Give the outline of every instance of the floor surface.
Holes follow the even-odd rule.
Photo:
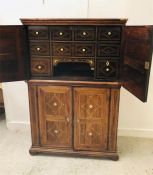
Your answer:
[[[118,148],[120,157],[120,161],[115,161],[98,159],[76,158],[62,157],[58,157],[42,155],[33,156],[29,155],[28,151],[31,143],[30,131],[13,131],[7,130],[4,118],[0,116],[0,175],[153,175],[153,139],[149,139],[124,137],[118,137]]]

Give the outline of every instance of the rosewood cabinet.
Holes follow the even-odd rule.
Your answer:
[[[31,123],[32,146],[30,149],[30,154],[43,153],[61,154],[96,157],[106,157],[118,160],[117,147],[117,128],[119,104],[120,87],[122,86],[143,102],[147,101],[147,95],[152,54],[153,42],[153,26],[126,26],[126,19],[21,19],[23,25],[19,26],[0,26],[0,82],[11,81],[26,80],[29,88],[30,115]]]

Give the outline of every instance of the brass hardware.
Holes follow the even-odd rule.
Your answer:
[[[78,124],[79,123],[79,119],[77,119]]]
[[[149,61],[145,61],[145,66],[143,67],[147,70],[149,70],[150,66],[150,62]]]
[[[37,35],[40,33],[37,31],[34,33]]]
[[[94,135],[90,132],[89,135],[90,136]]]
[[[65,50],[62,48],[59,50],[62,52]]]
[[[37,51],[40,51],[40,48],[38,46]]]
[[[109,70],[109,68],[106,68],[107,73]]]
[[[86,52],[86,49],[84,48],[81,50],[84,52]]]
[[[93,105],[89,105],[89,108],[92,109],[93,107]]]
[[[55,131],[53,132],[57,134],[58,132],[58,130],[53,130]]]
[[[53,106],[57,106],[57,103],[55,102],[54,101]]]
[[[42,69],[42,66],[40,65],[39,64],[37,68],[40,70]]]
[[[59,35],[62,36],[63,34],[63,32],[60,32]]]
[[[84,32],[81,34],[85,36],[85,35],[88,33]]]
[[[110,62],[108,61],[106,61],[106,66],[109,66]]]
[[[68,116],[67,118],[67,122],[71,121],[70,120]]]
[[[108,32],[109,37],[112,33],[110,32]]]

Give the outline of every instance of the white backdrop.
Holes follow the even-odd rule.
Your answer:
[[[0,25],[21,24],[19,18],[32,18],[36,17],[45,18],[52,18],[56,17],[63,18],[116,18],[128,18],[128,25],[146,25],[153,24],[153,0],[114,0],[59,0],[45,0],[45,3],[43,5],[43,0],[12,0],[14,1],[6,0],[0,0],[1,7],[0,14]],[[138,100],[124,89],[121,90],[120,110],[119,121],[119,134],[122,135],[146,137],[153,137],[153,65],[152,67],[150,81],[148,100],[148,103],[143,103]],[[27,86],[25,82],[14,82],[12,83],[3,83],[4,96],[6,112],[7,124],[8,128],[11,129],[27,128],[29,125],[29,114],[28,93]]]

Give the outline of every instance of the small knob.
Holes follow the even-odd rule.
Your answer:
[[[92,109],[93,107],[93,105],[89,105],[89,108]]]
[[[37,51],[40,51],[40,48],[38,46]]]
[[[84,52],[87,50],[84,48],[81,50]]]
[[[62,48],[59,50],[62,52],[65,50]]]
[[[109,70],[109,68],[106,68],[107,73]]]
[[[37,31],[34,33],[37,35],[40,33]]]
[[[88,33],[84,32],[82,34],[83,36],[87,36],[85,35]]]
[[[39,64],[37,68],[40,70],[42,69],[42,66],[40,65]]]
[[[109,37],[112,33],[110,32],[108,32]]]
[[[93,135],[90,131],[89,134],[89,136],[92,136]]]
[[[57,103],[55,102],[54,101],[53,106],[57,106]]]
[[[58,130],[53,130],[55,131],[53,132],[57,134],[58,132]]]
[[[62,36],[63,34],[63,32],[60,32],[59,35]]]
[[[109,66],[110,63],[108,62],[110,61],[106,61],[106,66]]]
[[[67,122],[71,121],[70,120],[68,116],[67,118]]]

